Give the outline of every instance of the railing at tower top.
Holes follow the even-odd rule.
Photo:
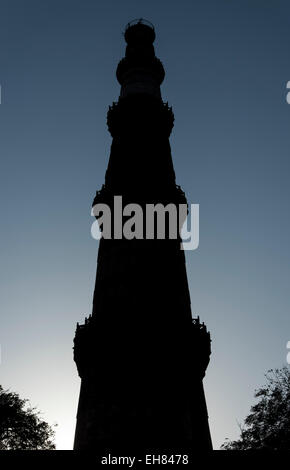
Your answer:
[[[154,25],[149,21],[145,19],[141,18],[137,19],[135,19],[127,23],[126,28],[125,26],[125,31],[132,26],[139,24],[141,24],[149,27],[154,30]]]
[[[127,43],[134,42],[140,42],[153,43],[155,39],[155,30],[153,24],[146,20],[142,19],[137,19],[128,23],[125,28],[124,35],[125,39]]]

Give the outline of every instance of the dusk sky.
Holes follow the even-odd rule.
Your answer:
[[[1,95],[0,115],[1,189],[1,321],[0,340],[1,346],[0,385],[18,393],[40,409],[48,423],[57,423],[56,442],[58,449],[72,449],[80,382],[71,354],[76,324],[91,313],[98,244],[91,236],[91,205],[96,191],[103,183],[112,140],[106,126],[106,115],[109,104],[118,99],[120,88],[115,76],[116,66],[125,53],[124,27],[133,18],[146,18],[154,24],[156,32],[155,51],[165,67],[166,76],[162,88],[163,99],[173,107],[175,124],[170,140],[177,181],[185,191],[189,203],[200,204],[200,245],[196,251],[185,251],[193,314],[206,323],[212,337],[212,355],[204,383],[214,448],[219,448],[226,438],[238,438],[239,427],[254,402],[254,390],[264,383],[264,374],[268,369],[286,365],[286,345],[290,337],[290,256],[289,185],[290,107],[286,100],[286,85],[290,78],[290,3],[286,0],[182,0],[178,1],[46,0],[1,0],[0,31],[0,73]]]

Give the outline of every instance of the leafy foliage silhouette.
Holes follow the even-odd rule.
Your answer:
[[[53,428],[39,417],[40,413],[36,408],[30,408],[28,399],[21,399],[18,394],[5,390],[0,384],[0,450],[49,450],[56,449],[53,440],[55,434]]]
[[[224,450],[290,450],[290,368],[285,366],[280,369],[270,369],[265,375],[267,381],[266,385],[255,391],[255,397],[259,399],[258,403],[251,407],[250,413],[246,418],[243,426],[240,426],[241,430],[241,434],[239,439],[235,441],[228,440],[220,447]]]

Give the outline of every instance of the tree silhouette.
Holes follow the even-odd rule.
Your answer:
[[[0,384],[0,450],[43,450],[56,449],[53,442],[54,434],[54,430],[44,421],[39,416],[40,412],[29,406],[27,399],[21,399],[18,394],[5,390]]]
[[[241,434],[239,439],[235,441],[229,441],[228,438],[221,448],[225,450],[290,450],[290,371],[289,367],[285,366],[280,369],[269,370],[265,375],[267,381],[266,385],[255,391],[255,397],[259,399],[258,403],[251,407],[250,413],[246,418],[242,427],[241,425]]]

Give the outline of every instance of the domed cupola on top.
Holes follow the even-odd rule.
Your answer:
[[[163,66],[161,62],[155,55],[153,43],[155,39],[155,33],[153,25],[149,22],[142,19],[131,21],[126,27],[124,34],[125,39],[127,44],[125,57],[119,62],[116,73],[117,78],[121,86],[120,98],[126,97],[132,94],[143,93],[148,94],[157,98],[161,99],[160,86],[164,78],[165,74]]]

